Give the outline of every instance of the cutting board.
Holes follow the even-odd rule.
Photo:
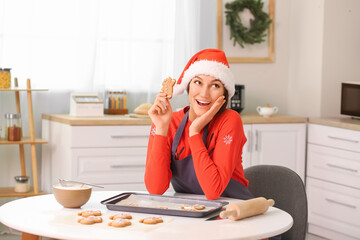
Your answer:
[[[129,116],[135,118],[144,118],[148,119],[151,117],[148,115],[138,114],[134,113],[130,113]]]

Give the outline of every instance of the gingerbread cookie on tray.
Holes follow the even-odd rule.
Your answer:
[[[204,205],[200,205],[197,204],[193,205],[185,205],[181,206],[181,209],[188,211],[195,211],[204,210],[206,207]]]

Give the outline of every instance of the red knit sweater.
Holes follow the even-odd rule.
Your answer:
[[[199,183],[208,200],[209,199],[216,199],[221,195],[227,186],[231,178],[241,183],[247,187],[249,182],[245,179],[242,163],[242,149],[247,139],[244,134],[242,121],[240,116],[237,112],[227,109],[220,115],[215,117],[209,125],[207,141],[208,149],[205,146],[202,139],[203,132],[189,137],[189,127],[191,123],[188,119],[177,150],[177,162],[189,155],[192,155],[194,164],[195,172]],[[148,145],[145,176],[145,184],[149,193],[154,194],[162,194],[168,189],[172,175],[170,167],[171,159],[171,147],[176,131],[188,108],[173,113],[169,128],[167,137],[155,134],[155,126],[152,124]]]

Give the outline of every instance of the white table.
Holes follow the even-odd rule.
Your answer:
[[[169,216],[163,215],[164,223],[155,225],[146,225],[138,223],[137,219],[148,216],[148,214],[138,213],[132,213],[133,217],[133,225],[125,228],[114,228],[107,226],[109,219],[107,217],[117,212],[109,210],[99,202],[121,193],[113,191],[94,191],[88,203],[83,206],[82,209],[100,209],[103,213],[103,223],[91,225],[82,225],[76,222],[78,209],[67,209],[58,204],[52,194],[25,198],[6,203],[0,207],[0,221],[9,227],[17,230],[35,235],[59,239],[89,240],[134,239],[219,239],[263,239],[280,234],[290,229],[293,223],[292,217],[287,213],[277,208],[272,207],[264,214],[241,220],[242,221],[232,221],[227,219],[208,221],[204,221],[211,216],[203,218],[193,218]],[[174,193],[169,195],[205,199],[204,196]],[[224,200],[230,202],[240,201],[237,199],[221,198],[217,200]]]

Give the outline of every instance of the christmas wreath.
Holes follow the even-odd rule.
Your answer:
[[[226,23],[230,28],[230,39],[234,38],[234,47],[238,43],[244,49],[244,43],[253,44],[259,43],[263,42],[266,35],[265,31],[267,30],[269,26],[272,21],[267,13],[262,10],[264,4],[259,0],[237,0],[225,4],[226,12],[225,10],[226,18]],[[239,13],[245,9],[249,9],[249,10],[255,18],[250,20],[250,27],[249,29],[243,25],[239,16]]]

